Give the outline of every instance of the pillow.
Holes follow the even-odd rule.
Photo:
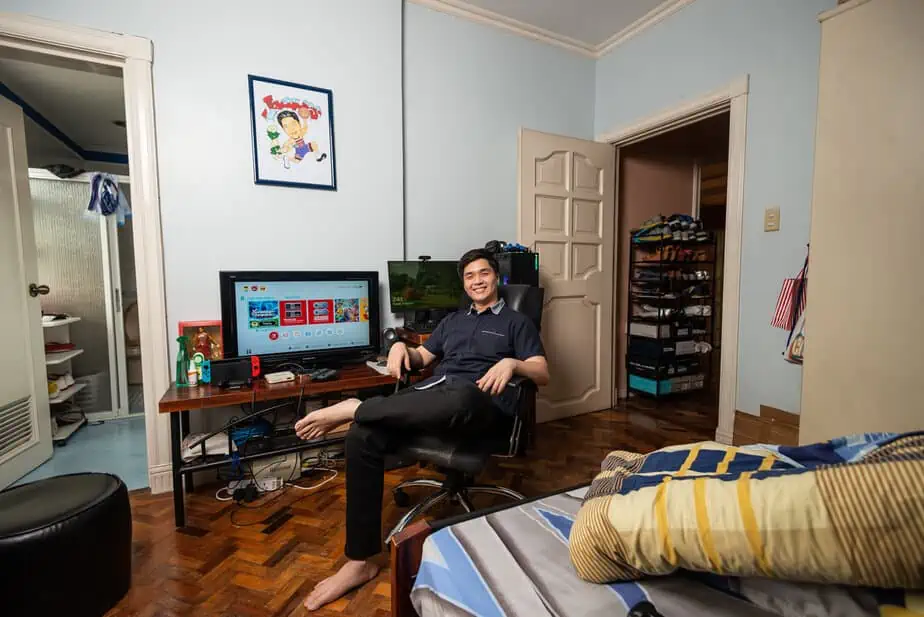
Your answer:
[[[924,587],[924,433],[914,433],[888,439],[872,448],[849,450],[863,453],[853,462],[836,462],[840,440],[799,448],[737,448],[710,442],[667,448],[644,455],[618,451],[608,454],[587,495],[570,534],[570,556],[579,576],[588,581],[603,583],[671,573],[680,568],[724,575],[770,577],[798,581],[916,589]],[[800,466],[800,460],[811,461],[810,466]]]

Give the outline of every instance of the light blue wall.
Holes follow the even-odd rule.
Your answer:
[[[800,410],[801,368],[786,363],[781,356],[787,333],[769,326],[782,279],[795,274],[801,266],[809,233],[820,37],[817,14],[836,5],[834,0],[697,0],[660,24],[638,35],[599,60],[596,68],[595,133],[607,132],[720,88],[744,74],[750,74],[744,202],[737,409],[757,414],[761,403],[795,413]],[[781,232],[762,232],[764,208],[777,204],[781,211]]]
[[[384,279],[385,262],[401,253],[402,180],[401,81],[401,0],[364,0],[312,2],[258,6],[238,0],[81,0],[0,0],[0,10],[150,38],[154,51],[153,74],[167,309],[167,333],[173,347],[177,321],[220,318],[218,271],[224,269],[352,270],[379,269]],[[337,192],[254,185],[247,73],[329,88],[334,92]]]
[[[520,127],[591,139],[593,135],[594,60],[564,50],[406,2],[405,7],[405,141],[408,254],[412,258],[424,253],[439,258],[457,258],[463,251],[493,239],[516,240],[517,186],[517,134]]]
[[[492,238],[516,238],[517,131],[521,126],[585,139],[711,91],[744,74],[751,75],[745,193],[738,410],[754,412],[763,404],[798,412],[802,372],[780,358],[786,334],[768,325],[782,278],[798,271],[808,237],[819,47],[818,13],[833,6],[836,0],[698,0],[658,25],[635,37],[598,61],[409,3],[404,6],[406,204],[408,256],[450,257]],[[271,29],[253,28],[251,15],[228,10],[227,2],[156,2],[0,0],[0,9],[149,37],[155,49],[154,77],[169,323],[218,315],[217,269],[266,268],[378,267],[401,253],[401,25],[399,0],[355,0],[351,8],[335,2],[313,3],[303,14],[309,37],[279,37],[279,22],[270,18]],[[253,186],[245,75],[249,72],[331,87],[335,93],[339,192],[335,193]],[[188,252],[217,217],[228,224],[224,242],[205,252],[195,277],[185,272]],[[782,232],[762,233],[762,210],[770,204],[781,206]],[[188,104],[191,95],[216,101],[207,115]],[[357,27],[356,14],[365,15],[361,29],[348,38],[341,33]],[[203,155],[202,142],[213,148]]]

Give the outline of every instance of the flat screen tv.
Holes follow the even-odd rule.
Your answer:
[[[406,311],[444,309],[457,309],[464,294],[463,286],[457,270],[458,261],[431,261],[388,261],[388,270],[391,311],[397,313]]]
[[[379,350],[380,338],[378,272],[294,271],[222,271],[219,276],[225,357],[260,356],[272,364],[292,362],[305,366],[322,364],[326,361],[358,360]]]

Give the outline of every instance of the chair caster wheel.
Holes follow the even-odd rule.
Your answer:
[[[395,489],[393,493],[395,503],[398,507],[405,508],[410,506],[410,497],[405,491],[400,489]]]

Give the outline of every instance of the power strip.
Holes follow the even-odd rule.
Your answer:
[[[310,450],[301,452],[301,471],[306,471],[318,467],[330,467],[343,460],[344,452],[343,446],[329,446]]]
[[[267,492],[282,488],[289,479],[299,477],[301,468],[300,461],[300,455],[296,452],[257,461],[253,465],[247,464],[246,471],[248,476],[240,480],[233,480],[228,483],[227,490],[232,493],[235,489],[242,489],[254,483],[260,492]]]

